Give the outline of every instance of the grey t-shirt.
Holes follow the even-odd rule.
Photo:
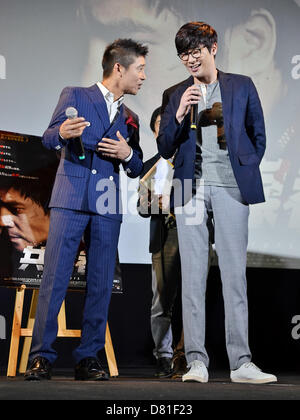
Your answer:
[[[197,130],[196,159],[195,168],[195,178],[204,180],[205,185],[221,186],[228,187],[237,187],[237,183],[234,175],[229,156],[224,130],[223,112],[220,86],[218,80],[214,83],[207,85],[206,98],[202,98],[198,105],[198,110],[200,110],[198,117]]]

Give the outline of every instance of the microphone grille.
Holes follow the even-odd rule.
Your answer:
[[[65,112],[67,118],[72,119],[77,118],[78,116],[78,112],[76,108],[72,107],[68,107]]]

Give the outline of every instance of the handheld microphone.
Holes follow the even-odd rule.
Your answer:
[[[79,150],[78,151],[78,157],[80,160],[84,160],[85,158],[85,150],[82,141],[81,136],[78,137],[73,140],[76,141]],[[78,117],[78,112],[76,108],[72,107],[68,107],[65,112],[66,117],[69,119],[73,119]]]
[[[197,124],[198,108],[198,104],[193,104],[191,107],[191,121],[190,128],[194,130],[198,129],[197,128]]]

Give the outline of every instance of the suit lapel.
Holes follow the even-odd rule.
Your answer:
[[[117,131],[122,131],[122,129],[125,125],[126,119],[128,115],[127,114],[124,105],[122,104],[117,115],[117,116],[113,122],[109,126],[105,134],[106,137],[109,137],[114,136]],[[123,135],[125,134],[124,132]]]
[[[128,118],[128,113],[127,113],[124,105],[122,104],[119,110],[118,116],[117,117],[113,124],[114,128],[114,129],[119,130],[121,126],[125,124],[126,120],[127,116]]]
[[[226,137],[228,138],[232,137],[230,135],[231,127],[230,122],[232,119],[233,94],[233,90],[232,81],[230,75],[227,74],[220,71],[219,72],[219,80],[222,100],[223,114]]]
[[[180,96],[180,100],[182,96],[182,95],[188,87],[192,86],[194,84],[194,80],[193,76],[190,76],[189,78],[184,81],[180,84],[180,91],[179,89],[178,93]]]
[[[104,127],[104,131],[108,130],[110,126],[110,122],[106,104],[105,100],[97,84],[96,84],[88,88],[87,88],[86,92],[93,104],[97,111],[98,115],[102,122]]]

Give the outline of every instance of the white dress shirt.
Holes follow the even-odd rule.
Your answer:
[[[114,94],[107,89],[102,83],[98,82],[97,84],[104,97],[106,103],[110,121],[112,123],[120,107],[124,101],[124,96],[122,96],[116,101],[114,101]]]
[[[120,107],[124,101],[124,95],[120,97],[117,101],[114,101],[114,94],[107,89],[101,82],[98,82],[97,84],[105,100],[107,107],[107,108],[110,121],[111,124],[114,120]],[[122,161],[126,162],[129,162],[133,156],[133,152],[132,147],[130,153],[127,158]]]

